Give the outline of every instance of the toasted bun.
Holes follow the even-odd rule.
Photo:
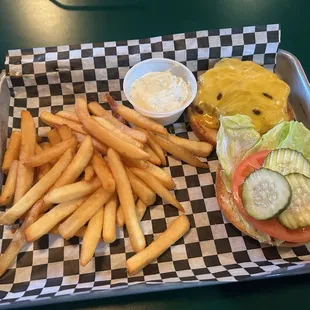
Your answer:
[[[204,125],[204,127],[200,122],[201,118],[196,118],[195,116],[196,112],[194,110],[194,106],[192,103],[187,109],[189,121],[191,127],[193,131],[199,140],[203,141],[208,142],[214,146],[216,146],[216,138],[218,130],[214,129],[208,128]],[[288,112],[289,120],[291,120],[295,119],[295,116],[292,108],[290,104],[288,104]]]
[[[234,207],[231,202],[232,201],[231,194],[227,191],[224,183],[222,178],[220,174],[221,166],[219,165],[216,175],[216,195],[220,209],[228,221],[229,221],[239,230],[245,234],[253,238],[254,239],[259,241],[258,232],[254,229],[248,229],[240,219],[240,216],[238,212]],[[307,243],[294,243],[284,242],[278,247],[294,247],[301,246]],[[272,242],[269,242],[270,245],[276,245]]]

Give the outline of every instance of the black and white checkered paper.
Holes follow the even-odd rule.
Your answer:
[[[71,294],[124,287],[140,283],[158,283],[200,281],[238,281],[261,275],[273,274],[283,270],[302,268],[310,258],[309,247],[305,246],[292,249],[279,249],[261,244],[247,236],[244,236],[223,217],[215,197],[215,173],[218,162],[214,152],[208,159],[210,169],[193,168],[168,155],[169,166],[165,168],[172,176],[177,186],[175,194],[185,209],[191,224],[191,228],[188,234],[137,275],[128,278],[125,267],[125,260],[133,255],[126,231],[119,230],[116,242],[111,245],[101,243],[97,248],[95,256],[85,268],[79,265],[80,241],[77,237],[67,241],[55,235],[47,235],[25,248],[18,256],[16,264],[0,279],[0,304],[6,305],[12,302],[56,297]],[[185,33],[135,40],[16,50],[9,51],[6,60],[7,79],[11,92],[11,98],[10,105],[8,125],[10,134],[12,130],[20,128],[20,112],[24,109],[29,110],[34,118],[40,135],[44,135],[49,128],[38,119],[42,111],[56,112],[63,109],[72,109],[75,99],[80,96],[92,101],[104,102],[105,93],[109,92],[117,101],[130,106],[124,95],[122,88],[124,76],[130,67],[145,59],[159,57],[171,58],[184,64],[197,76],[209,68],[219,59],[225,57],[235,57],[245,60],[252,60],[271,69],[275,66],[275,58],[280,39],[279,25],[267,25]],[[168,227],[177,215],[177,210],[158,198],[155,204],[147,210],[141,224],[148,244]],[[186,121],[186,117],[182,116],[169,130],[180,136],[196,139]],[[12,237],[10,227],[0,226],[0,251],[4,252]]]

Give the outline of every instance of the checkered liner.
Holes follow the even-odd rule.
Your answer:
[[[223,218],[215,197],[215,173],[217,166],[216,154],[212,153],[208,158],[210,169],[197,169],[168,156],[169,166],[165,168],[172,176],[177,185],[175,195],[184,207],[191,224],[191,228],[188,234],[137,275],[130,277],[126,275],[125,260],[133,255],[126,231],[119,230],[116,242],[111,245],[100,244],[92,261],[85,268],[79,265],[80,240],[76,238],[66,241],[56,235],[46,235],[38,241],[28,245],[18,256],[17,262],[0,280],[0,299],[2,304],[97,290],[102,290],[142,283],[157,283],[199,281],[239,281],[258,275],[276,273],[284,269],[294,269],[303,267],[310,255],[306,246],[292,249],[278,249],[274,247],[263,246],[249,237],[242,234]],[[18,50],[9,51],[6,61],[7,79],[11,92],[9,116],[9,133],[14,129],[20,128],[20,111],[27,108],[33,115],[40,135],[44,135],[49,128],[38,119],[42,111],[56,112],[63,109],[71,109],[77,97],[81,96],[90,101],[94,100],[102,102],[107,90],[119,102],[129,106],[122,90],[123,79],[130,67],[142,60],[157,57],[164,57],[174,59],[184,64],[197,76],[213,65],[221,57],[237,57],[244,60],[252,60],[271,69],[275,66],[275,56],[278,48],[280,33],[279,25],[262,26],[191,32],[147,39]],[[149,208],[141,223],[148,245],[178,216],[177,210],[158,198],[154,206]],[[183,115],[169,130],[180,136],[192,139],[196,139]],[[4,252],[12,237],[11,228],[0,226],[0,250]]]

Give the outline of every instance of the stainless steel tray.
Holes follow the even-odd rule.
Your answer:
[[[294,110],[297,120],[302,122],[310,129],[310,86],[308,80],[300,63],[296,57],[287,51],[279,50],[277,57],[277,64],[275,70],[276,74],[283,80],[290,85],[291,89],[289,100]],[[140,284],[118,289],[94,291],[82,294],[75,294],[50,298],[46,298],[29,302],[25,301],[3,306],[10,309],[15,308],[56,303],[61,303],[66,302],[100,298],[132,295],[144,293],[170,290],[213,285],[226,282],[209,282],[204,282],[176,283],[154,284]],[[9,112],[10,94],[4,73],[2,73],[0,83],[0,125],[1,131],[0,156],[2,161],[7,135],[7,125]],[[281,268],[268,275],[260,276],[253,276],[249,280],[284,276],[310,273],[310,265],[305,265],[304,267],[295,269]],[[2,181],[2,174],[0,178]]]

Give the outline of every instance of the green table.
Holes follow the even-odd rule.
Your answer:
[[[281,48],[290,51],[298,57],[306,72],[310,73],[310,60],[308,56],[309,42],[309,24],[307,19],[310,6],[310,2],[306,0],[206,0],[177,1],[169,0],[164,1],[130,0],[105,0],[99,1],[61,0],[63,4],[70,5],[78,4],[80,7],[73,7],[57,6],[54,1],[42,0],[1,0],[0,5],[1,20],[0,33],[0,56],[2,65],[5,53],[8,49],[68,44],[137,38],[196,30],[229,27],[244,25],[255,25],[271,23],[280,23],[282,27],[282,41]],[[307,296],[310,292],[310,275],[298,276],[230,284],[208,287],[116,298],[57,305],[58,309],[98,309],[102,308],[111,309],[189,309],[220,308],[247,309],[296,308],[300,305],[307,306]],[[40,307],[45,310],[52,309],[56,306]]]

